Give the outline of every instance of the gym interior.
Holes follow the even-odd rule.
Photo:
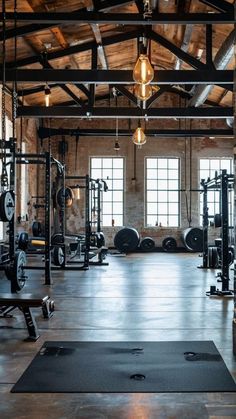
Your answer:
[[[164,418],[211,419],[236,418],[236,361],[235,201],[234,197],[235,157],[235,0],[73,0],[62,2],[55,0],[1,0],[1,43],[0,210],[0,418],[5,419],[70,419],[74,418],[149,419]]]

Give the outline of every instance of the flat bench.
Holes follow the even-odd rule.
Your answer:
[[[25,319],[29,335],[26,340],[31,341],[35,341],[40,337],[38,330],[35,318],[33,314],[31,309],[35,307],[42,307],[43,318],[48,319],[52,316],[54,309],[54,303],[49,296],[39,297],[32,294],[7,294],[0,294],[0,314],[4,317],[9,317],[9,313],[17,308],[22,311]]]

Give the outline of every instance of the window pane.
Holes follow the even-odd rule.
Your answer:
[[[178,216],[169,216],[169,226],[178,227],[179,223],[179,221]]]
[[[158,179],[167,179],[168,175],[168,171],[164,169],[160,169],[159,171],[158,169]]]
[[[147,169],[150,168],[157,168],[157,159],[153,159],[152,157],[152,159],[148,158],[146,162],[147,162]]]
[[[122,173],[123,171],[123,158],[114,158],[113,161],[113,167],[114,169],[119,168],[117,169],[122,169]]]
[[[215,170],[219,171],[220,167],[220,163],[219,159],[211,159],[210,162],[210,168],[211,170]]]
[[[147,215],[147,226],[156,226],[157,224],[157,217],[155,216]]]
[[[158,189],[162,189],[166,190],[168,188],[168,184],[167,180],[158,180]]]
[[[158,224],[162,226],[162,227],[166,227],[168,226],[168,222],[166,221],[168,221],[168,217],[164,215],[159,215],[158,218]]]
[[[209,160],[207,159],[201,159],[200,162],[200,168],[201,172],[203,170],[207,170],[208,173],[209,171]]]
[[[117,201],[121,201],[122,203],[123,199],[123,191],[113,191],[113,202]]]
[[[168,194],[167,191],[158,191],[158,202],[167,202],[168,198]]]
[[[178,180],[178,170],[169,170],[169,179],[173,179]]]
[[[111,179],[112,179],[112,169],[103,169],[102,173],[102,177],[104,180]]]
[[[158,161],[158,169],[165,168],[167,168],[167,159],[161,158],[159,158]]]
[[[179,200],[179,192],[176,192],[172,191],[170,192],[169,193],[169,202],[178,202]]]
[[[223,159],[221,162],[221,167],[222,171],[224,169],[228,171],[226,172],[230,174],[232,170],[231,167],[231,160]]]
[[[113,178],[116,179],[123,179],[123,169],[114,169],[113,172]]]
[[[101,168],[102,166],[102,159],[100,158],[92,158],[91,161],[91,166],[92,170],[94,168]]]
[[[112,159],[110,158],[103,158],[103,167],[104,169],[109,168],[111,169],[112,167]]]
[[[117,201],[113,207],[113,214],[123,214],[123,204],[118,202]]]
[[[111,214],[112,212],[112,203],[110,202],[104,202],[102,207],[103,213],[104,214]]]
[[[178,180],[169,180],[168,185],[169,183],[169,189],[179,190],[177,189],[179,189],[179,185]]]
[[[147,191],[147,202],[157,202],[157,193],[154,191]]]
[[[157,188],[157,180],[147,180],[147,189],[150,189],[148,190],[152,189],[156,190]]]
[[[157,177],[157,171],[154,169],[147,169],[147,179],[156,179]]]
[[[158,206],[158,214],[163,214],[161,215],[166,214],[167,214],[168,210],[168,206],[167,203],[159,203]]]
[[[114,193],[113,194],[111,190],[106,191],[108,192],[103,193],[103,197],[102,198],[103,202],[112,201],[112,196]],[[123,198],[123,193],[122,196]]]
[[[157,214],[157,204],[155,203],[148,203],[147,206],[147,213],[150,214]]]
[[[176,215],[178,215],[178,204],[176,203],[171,203],[171,205],[169,205],[169,214]]]
[[[118,189],[122,190],[123,188],[123,180],[113,180],[113,189]]]
[[[92,175],[91,177],[96,180],[97,179],[99,178],[100,179],[102,178],[102,174],[101,169],[92,169]]]
[[[179,160],[177,159],[169,159],[168,164],[169,169],[179,169]]]
[[[112,226],[112,216],[110,215],[105,215],[103,214],[102,218],[103,222],[103,226]]]

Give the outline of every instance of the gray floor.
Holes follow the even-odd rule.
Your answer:
[[[103,419],[141,419],[166,418],[211,419],[236,418],[236,393],[121,394],[11,394],[10,389],[21,375],[45,340],[130,341],[213,340],[232,374],[236,380],[236,362],[232,353],[232,332],[233,302],[232,298],[207,298],[204,293],[213,285],[217,285],[215,278],[215,271],[196,269],[201,262],[196,254],[175,254],[153,253],[149,254],[136,254],[125,257],[109,256],[109,266],[93,267],[88,271],[53,273],[54,285],[50,287],[43,285],[43,280],[39,272],[32,271],[23,292],[50,294],[55,301],[56,309],[54,316],[48,321],[41,318],[41,311],[35,308],[35,312],[41,336],[35,344],[22,341],[27,334],[21,313],[15,313],[14,319],[0,319],[1,336],[0,345],[0,418],[35,419],[62,419],[80,418]],[[9,292],[9,283],[4,278],[0,283],[0,292]]]

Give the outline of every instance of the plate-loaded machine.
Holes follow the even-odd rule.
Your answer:
[[[219,176],[216,172],[215,178],[206,180],[202,179],[201,182],[203,197],[203,262],[201,267],[206,269],[209,268],[219,268],[218,262],[220,259],[220,268],[221,270],[217,275],[222,283],[222,289],[220,290],[216,289],[216,286],[211,286],[207,295],[214,296],[226,296],[234,294],[229,288],[229,267],[234,258],[234,253],[232,249],[229,245],[229,208],[228,204],[229,200],[228,198],[229,190],[234,188],[234,175],[228,174],[226,170],[223,170]],[[209,221],[207,196],[208,190],[216,190],[220,191],[220,214],[215,214],[214,221],[216,227],[221,227],[221,239],[217,242],[217,246],[211,248],[208,244],[208,229]]]

